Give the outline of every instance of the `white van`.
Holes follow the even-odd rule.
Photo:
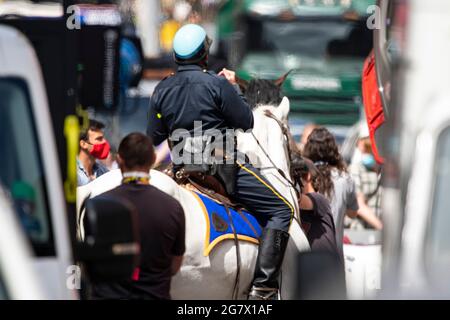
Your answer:
[[[77,292],[66,288],[66,269],[73,264],[68,229],[67,217],[56,150],[43,80],[38,60],[31,45],[25,36],[12,27],[0,26],[0,147],[1,153],[0,182],[13,200],[16,214],[24,229],[31,246],[34,257],[31,263],[45,285],[45,295],[51,299],[71,299],[79,297]],[[5,227],[3,219],[0,228]],[[7,245],[13,245],[12,241]]]

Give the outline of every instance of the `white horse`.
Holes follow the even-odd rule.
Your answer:
[[[207,229],[206,220],[203,214],[202,208],[193,192],[175,183],[170,177],[159,171],[151,170],[151,184],[177,199],[184,209],[186,221],[186,250],[182,267],[178,274],[172,278],[171,295],[173,299],[233,299],[237,270],[237,254],[234,240],[225,240],[216,245],[208,256],[204,256],[204,245]],[[285,123],[289,110],[289,100],[285,97],[279,107],[269,106],[260,106],[253,111],[254,119],[253,135],[249,133],[238,133],[238,149],[248,155],[254,165],[263,168],[261,172],[283,197],[288,200],[295,209],[295,216],[299,217],[297,197],[294,188],[273,168],[273,164],[284,172],[286,177],[290,177],[287,149],[287,142],[278,123],[263,113],[267,108],[276,117]],[[296,271],[294,260],[299,252],[306,251],[310,249],[307,239],[295,218],[290,229],[290,238],[281,271],[281,287],[280,294],[283,299],[293,298]],[[239,241],[241,262],[237,299],[245,299],[252,282],[258,247],[253,243],[245,241]],[[121,172],[117,169],[103,175],[87,185],[78,188],[77,206],[79,210],[81,204],[86,197],[93,197],[109,190],[121,184]],[[80,227],[80,236],[83,237],[83,229]],[[255,137],[259,140],[260,145],[256,144]],[[272,162],[268,159],[267,155],[271,158]],[[263,149],[268,153],[265,155]]]

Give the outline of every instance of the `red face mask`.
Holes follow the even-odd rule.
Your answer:
[[[98,159],[105,159],[108,155],[110,151],[110,146],[107,140],[105,140],[105,142],[98,144],[91,145],[94,147],[88,152],[92,155],[92,156]]]

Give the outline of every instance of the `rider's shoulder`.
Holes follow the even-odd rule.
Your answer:
[[[215,78],[220,78],[217,74],[217,73],[211,70],[204,69],[203,72]]]
[[[172,80],[176,73],[174,72],[172,72],[167,75],[161,80],[160,81],[156,87],[156,88],[163,87],[166,85]]]
[[[214,71],[206,69],[202,69],[201,76],[208,79],[208,81],[211,81],[211,78],[214,79],[220,78]]]
[[[207,71],[203,71],[211,77],[214,84],[218,86],[221,86],[229,84],[228,80],[224,77],[219,75],[213,71],[209,70],[205,70]]]

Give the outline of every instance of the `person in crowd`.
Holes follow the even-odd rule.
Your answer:
[[[381,215],[381,199],[382,189],[380,185],[380,167],[376,162],[373,154],[367,126],[365,123],[360,132],[360,136],[357,145],[358,157],[354,157],[355,161],[350,165],[350,173],[355,183],[357,198],[359,209],[357,217],[351,221],[350,228],[355,229],[363,229],[365,228],[382,230],[382,223],[380,219]]]
[[[170,52],[172,49],[172,41],[173,37],[176,32],[180,27],[180,24],[175,20],[170,18],[166,21],[164,21],[161,25],[159,37],[160,39],[160,43],[161,49],[165,52]]]
[[[331,253],[340,259],[336,241],[336,237],[335,226],[332,214],[329,200],[323,195],[316,192],[313,186],[314,182],[322,177],[314,165],[311,160],[304,158],[297,152],[293,152],[291,159],[291,168],[295,182],[301,187],[301,194],[299,200],[299,205],[301,216],[302,227],[308,239],[312,251],[323,251]]]
[[[97,283],[92,286],[92,299],[148,299],[165,300],[170,299],[170,289],[171,277],[179,271],[185,250],[185,218],[183,209],[177,200],[150,184],[149,172],[155,160],[155,154],[152,139],[140,133],[131,133],[124,138],[120,144],[117,158],[123,177],[122,184],[114,189],[99,196],[125,200],[134,205],[138,214],[140,246],[141,247],[140,264],[134,273],[133,278],[122,282],[106,283]]]
[[[343,239],[344,217],[346,215],[352,218],[356,218],[358,211],[358,204],[355,189],[355,185],[338,150],[334,136],[325,127],[320,127],[313,130],[309,136],[303,152],[303,156],[311,160],[320,172],[321,179],[313,180],[313,186],[316,191],[324,195],[330,202],[336,233],[336,242],[342,258],[343,256]]]
[[[78,186],[85,185],[102,175],[108,171],[107,167],[97,160],[102,160],[107,158],[110,152],[110,147],[109,143],[104,136],[104,124],[98,121],[90,119],[86,129],[80,135],[79,145],[80,149],[77,160],[77,176]]]
[[[342,297],[346,297],[345,270],[344,259],[342,249],[338,248],[336,237],[336,232],[334,220],[331,211],[330,202],[323,194],[316,192],[314,185],[318,185],[323,177],[311,160],[301,156],[300,152],[296,151],[291,154],[291,168],[294,181],[300,188],[299,206],[301,217],[301,224],[310,245],[312,253],[326,254],[328,258],[327,262],[323,261],[322,265],[317,265],[316,268],[332,268],[332,278],[327,280],[332,282],[336,289],[339,288],[335,293]]]
[[[319,127],[319,126],[313,123],[310,123],[306,125],[305,126],[302,133],[300,142],[298,145],[298,149],[302,152],[309,136],[313,130]]]

